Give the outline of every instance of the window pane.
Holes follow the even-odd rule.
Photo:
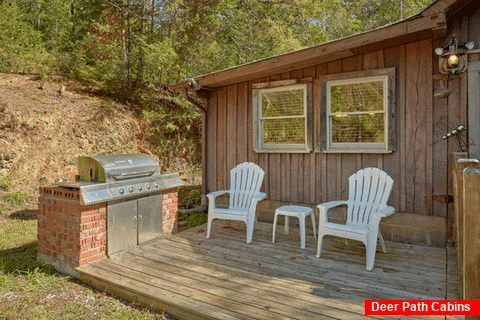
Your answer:
[[[384,133],[384,114],[361,114],[363,115],[332,116],[332,143],[364,143],[385,142]]]
[[[305,144],[305,118],[295,118],[293,119],[268,119],[263,121],[264,144]]]
[[[331,87],[331,113],[344,112],[373,111],[384,110],[384,98],[383,81],[373,81],[375,82],[351,83],[349,84],[335,85]]]
[[[304,90],[301,89],[297,90],[278,91],[270,92],[262,92],[262,113],[263,117],[291,116],[300,115],[304,115]]]

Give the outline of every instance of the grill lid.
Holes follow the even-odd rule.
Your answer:
[[[105,155],[89,157],[87,156],[80,156],[78,159],[78,165],[80,180],[82,181],[97,182],[111,182],[155,176],[160,174],[160,169],[158,164],[152,156],[145,154],[127,154],[125,155]]]
[[[79,180],[74,182],[58,181],[55,185],[66,187],[79,189],[80,195],[80,203],[85,205],[108,201],[127,199],[126,198],[147,196],[167,189],[176,188],[183,184],[178,173],[164,174],[160,174],[160,168],[154,157],[146,154],[124,154],[122,155],[82,156],[78,158]]]

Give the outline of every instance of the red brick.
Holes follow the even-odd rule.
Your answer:
[[[89,251],[84,251],[80,252],[79,257],[80,260],[87,258],[95,254],[94,250],[87,250]]]

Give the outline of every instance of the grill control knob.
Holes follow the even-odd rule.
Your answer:
[[[154,183],[154,188],[157,189],[159,187],[157,183]]]
[[[133,193],[133,187],[129,187],[128,189],[130,193]]]
[[[151,188],[151,187],[148,183],[146,186],[147,191],[148,190],[152,189]]]
[[[138,186],[138,191],[140,191],[141,192],[143,188],[142,186]]]
[[[120,189],[119,192],[122,196],[123,195],[125,191],[123,190],[125,189]]]

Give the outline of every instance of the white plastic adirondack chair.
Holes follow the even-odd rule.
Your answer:
[[[212,222],[215,219],[238,220],[245,222],[247,231],[246,238],[246,242],[249,243],[252,241],[254,226],[256,219],[256,208],[258,201],[266,199],[266,194],[259,191],[263,181],[264,175],[264,170],[256,164],[249,162],[244,162],[233,168],[230,172],[230,189],[209,193],[207,196],[209,201],[208,208],[207,238],[210,238]],[[229,208],[220,208],[216,207],[216,197],[229,193]]]
[[[366,245],[366,269],[370,271],[373,269],[377,244],[377,238],[379,239],[385,254],[386,250],[383,238],[379,229],[380,220],[394,213],[395,209],[387,205],[388,199],[392,190],[393,180],[389,175],[377,168],[365,168],[357,172],[349,177],[349,199],[345,201],[333,201],[321,204],[317,206],[319,210],[319,227],[318,236],[317,257],[320,257],[322,246],[322,240],[325,235],[331,235],[361,241]],[[347,205],[347,217],[346,224],[340,224],[328,222],[327,214],[328,210],[341,205]]]

